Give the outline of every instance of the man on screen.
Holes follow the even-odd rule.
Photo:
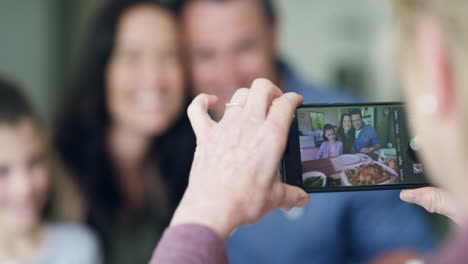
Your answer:
[[[360,152],[368,154],[381,148],[381,143],[379,138],[374,128],[363,123],[361,110],[357,109],[351,112],[351,116],[352,124],[355,129],[355,135],[356,139],[354,145],[355,152]]]

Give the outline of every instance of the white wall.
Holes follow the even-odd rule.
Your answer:
[[[76,54],[83,42],[84,30],[97,7],[103,0],[81,0],[77,1],[49,0],[1,0],[0,5],[0,75],[13,80],[23,87],[41,116],[48,123],[52,120],[54,112],[65,90],[69,72],[74,66]]]
[[[54,22],[55,12],[53,1],[49,0],[34,1],[30,0],[2,0],[0,11],[0,76],[5,76],[16,81],[25,88],[27,95],[31,97],[35,106],[40,113],[44,118],[49,112],[51,102],[55,102],[54,94],[54,89],[61,76],[53,76],[57,69],[57,55],[58,45],[56,33],[57,26]]]

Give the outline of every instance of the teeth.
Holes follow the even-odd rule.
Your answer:
[[[141,110],[146,111],[151,111],[158,110],[164,107],[165,103],[166,105],[165,97],[161,92],[153,90],[139,90],[135,95],[135,102],[136,104]]]

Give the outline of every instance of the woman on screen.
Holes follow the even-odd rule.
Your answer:
[[[343,145],[343,154],[354,154],[354,148],[355,134],[355,130],[352,126],[351,116],[347,113],[343,113],[341,117],[340,125],[337,131],[338,136],[338,140],[342,141]]]

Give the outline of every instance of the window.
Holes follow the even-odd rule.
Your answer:
[[[322,112],[310,112],[311,124],[312,131],[321,131],[323,128],[325,124],[325,114]]]

